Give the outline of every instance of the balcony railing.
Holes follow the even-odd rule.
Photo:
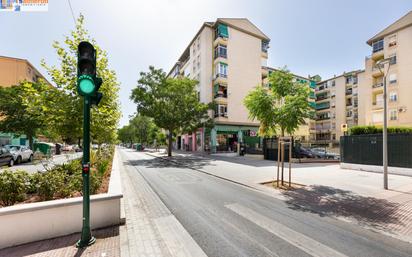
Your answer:
[[[352,94],[352,90],[346,90],[345,94],[347,95],[351,95]]]
[[[377,83],[373,85],[372,84],[372,88],[378,88],[383,86],[383,85],[382,81],[381,83]]]
[[[323,100],[329,98],[329,96],[325,94],[326,95],[317,95],[316,98],[317,101]]]
[[[227,93],[219,92],[213,96],[215,97],[213,98],[220,98],[218,97],[227,98]]]

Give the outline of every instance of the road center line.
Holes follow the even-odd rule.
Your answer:
[[[224,206],[229,209],[252,222],[291,244],[309,254],[315,257],[345,257],[347,256],[323,244],[300,233],[293,230],[282,224],[272,220],[250,209],[239,204],[235,203]]]

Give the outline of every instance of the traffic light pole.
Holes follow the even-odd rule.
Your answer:
[[[82,167],[83,189],[83,213],[81,239],[77,243],[77,247],[83,247],[91,245],[97,240],[91,235],[90,222],[90,176],[89,178],[90,170],[90,117],[91,97],[86,95],[84,98],[84,104],[83,113],[84,111],[83,120],[83,152]]]

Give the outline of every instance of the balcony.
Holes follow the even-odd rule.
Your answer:
[[[330,97],[326,94],[328,93],[323,93],[325,94],[320,94],[316,95],[316,101],[319,101],[324,100],[329,98]]]
[[[382,39],[378,41],[377,41],[372,44],[372,54],[371,58],[376,61],[383,58],[384,56],[384,40]]]
[[[330,103],[328,102],[324,102],[322,103],[316,103],[316,110],[322,110],[330,108]]]
[[[377,89],[378,88],[383,87],[383,83],[381,82],[379,83],[373,84],[372,87],[373,89]]]
[[[372,105],[372,109],[376,110],[377,109],[382,109],[383,107],[383,102],[382,100],[380,101],[373,101]]]
[[[352,90],[350,89],[351,90],[346,90],[345,92],[345,96],[346,95],[349,96],[347,95],[352,95]]]
[[[226,74],[218,73],[217,73],[214,78],[214,83],[217,84],[227,84],[227,76]]]
[[[383,76],[382,72],[379,70],[379,68],[373,66],[372,69],[372,76],[376,78],[379,77]]]
[[[262,74],[262,78],[267,78],[269,74],[269,72],[267,68],[262,66],[261,70]]]

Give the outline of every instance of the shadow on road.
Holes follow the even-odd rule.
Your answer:
[[[200,169],[204,167],[204,166],[208,166],[212,165],[210,159],[193,157],[188,157],[175,156],[171,157],[163,157],[165,158],[158,157],[153,158],[155,159],[129,160],[127,164],[135,166],[143,166],[149,168],[186,168],[188,167],[196,169]]]
[[[401,217],[397,214],[400,204],[390,202],[386,200],[370,197],[366,197],[354,194],[353,192],[325,186],[314,186],[287,191],[284,191],[282,194],[287,197],[286,203],[293,209],[302,211],[306,211],[319,214],[321,216],[337,216],[356,219],[360,222],[376,228],[384,228],[389,224],[395,224],[399,225],[402,223],[400,219]]]

